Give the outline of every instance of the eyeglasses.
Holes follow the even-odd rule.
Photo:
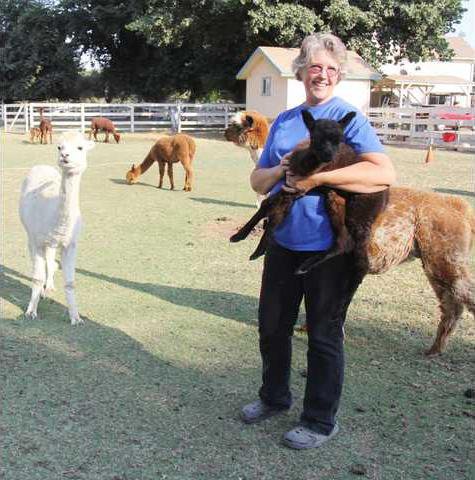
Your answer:
[[[327,76],[331,78],[336,76],[339,72],[339,68],[338,68],[331,66],[324,67],[323,65],[317,64],[312,64],[306,67],[307,71],[313,74],[320,74],[325,71]]]

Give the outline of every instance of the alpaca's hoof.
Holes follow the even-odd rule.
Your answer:
[[[84,324],[84,320],[78,315],[74,317],[71,317],[71,325],[75,325]]]
[[[440,347],[432,346],[432,347],[424,352],[425,356],[430,357],[434,357],[442,354]]]
[[[37,312],[29,309],[28,308],[24,315],[27,318],[31,320],[35,320],[39,317],[37,317]]]

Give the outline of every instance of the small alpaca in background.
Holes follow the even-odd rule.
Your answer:
[[[30,143],[35,143],[36,140],[40,140],[41,138],[41,132],[40,128],[36,127],[34,127],[30,129]]]
[[[53,129],[52,124],[50,120],[43,117],[43,113],[44,109],[42,106],[39,110],[40,116],[40,120],[39,129],[41,133],[40,138],[40,143],[42,144],[46,144],[48,143],[47,139],[49,135],[49,137],[50,145],[52,142],[52,133]]]
[[[170,189],[174,190],[173,167],[173,163],[180,162],[183,166],[185,173],[184,191],[192,191],[193,173],[192,162],[194,158],[196,150],[196,144],[192,137],[181,133],[170,136],[160,137],[153,146],[141,164],[137,166],[133,163],[131,168],[126,174],[126,180],[129,185],[137,182],[140,175],[147,171],[153,163],[157,162],[159,169],[159,179],[158,188],[162,188],[165,169],[167,165],[167,172],[170,182]]]
[[[81,217],[79,205],[79,193],[81,177],[87,166],[86,152],[95,146],[93,142],[87,141],[79,132],[69,132],[62,137],[58,146],[58,164],[61,170],[61,175],[56,168],[45,165],[34,166],[29,172],[22,185],[19,209],[21,221],[27,233],[29,250],[33,265],[33,282],[31,298],[25,315],[33,319],[37,318],[37,307],[41,296],[46,296],[47,292],[54,289],[54,275],[56,268],[55,254],[57,249],[61,249],[61,262],[70,320],[72,325],[82,323],[76,304],[74,292],[75,262],[77,243],[81,227]]]
[[[93,117],[91,120],[89,136],[89,140],[91,140],[91,136],[93,135],[95,141],[97,141],[97,133],[102,130],[105,134],[104,144],[109,142],[109,134],[112,134],[116,142],[119,143],[120,139],[120,135],[117,131],[112,121],[107,118],[103,117]]]
[[[232,142],[236,145],[244,148],[248,150],[254,166],[256,166],[262,153],[269,131],[269,123],[266,117],[257,111],[243,111],[235,113],[229,125],[224,132],[225,139]],[[258,209],[262,201],[267,197],[264,195],[257,194],[257,205]]]

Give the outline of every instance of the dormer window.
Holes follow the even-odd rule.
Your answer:
[[[264,77],[262,78],[261,91],[261,95],[264,96],[270,96],[271,94],[271,77]]]

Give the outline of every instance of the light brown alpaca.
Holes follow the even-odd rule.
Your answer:
[[[105,134],[104,144],[109,142],[109,134],[112,134],[116,142],[119,143],[120,139],[120,135],[117,131],[115,126],[112,121],[107,118],[103,117],[92,117],[91,122],[89,136],[89,140],[91,140],[91,136],[93,135],[95,141],[97,141],[97,133],[102,130]]]
[[[192,163],[196,150],[196,146],[193,138],[185,134],[179,133],[172,136],[166,136],[157,140],[141,164],[137,166],[133,165],[126,175],[126,179],[127,183],[132,184],[137,182],[140,175],[149,169],[153,163],[157,162],[159,167],[159,179],[158,188],[162,188],[165,169],[167,165],[167,172],[170,182],[170,189],[174,190],[173,167],[173,163],[181,162],[185,171],[185,182],[183,190],[188,191],[192,191],[193,175]]]
[[[50,145],[52,142],[52,130],[53,130],[51,121],[43,117],[43,113],[44,109],[41,107],[40,109],[39,107],[40,119],[39,129],[40,131],[40,143],[42,144],[46,144],[48,143],[47,139],[49,135]]]
[[[469,270],[470,252],[475,238],[475,214],[469,203],[459,197],[401,187],[391,187],[389,191],[389,196],[386,209],[377,216],[371,228],[371,232],[365,247],[366,251],[361,257],[367,256],[368,274],[381,274],[393,267],[412,257],[421,259],[423,269],[439,301],[440,318],[436,337],[431,347],[426,351],[427,355],[440,354],[445,349],[449,336],[453,331],[465,307],[475,316],[475,281]],[[334,200],[328,197],[328,209],[330,216],[343,213],[340,206],[333,204]],[[304,264],[300,265],[300,270],[307,269],[309,265]]]
[[[378,216],[373,225],[371,236],[367,251],[369,264],[369,274],[379,274],[411,257],[420,258],[425,273],[439,301],[440,317],[436,338],[432,346],[426,351],[427,355],[440,354],[445,349],[449,336],[453,331],[465,307],[475,316],[475,281],[469,270],[470,253],[475,233],[475,214],[469,203],[459,197],[399,187],[389,189],[389,200],[385,211]]]
[[[35,143],[36,140],[40,140],[41,138],[41,131],[38,127],[34,127],[30,129],[30,141],[31,143]]]

